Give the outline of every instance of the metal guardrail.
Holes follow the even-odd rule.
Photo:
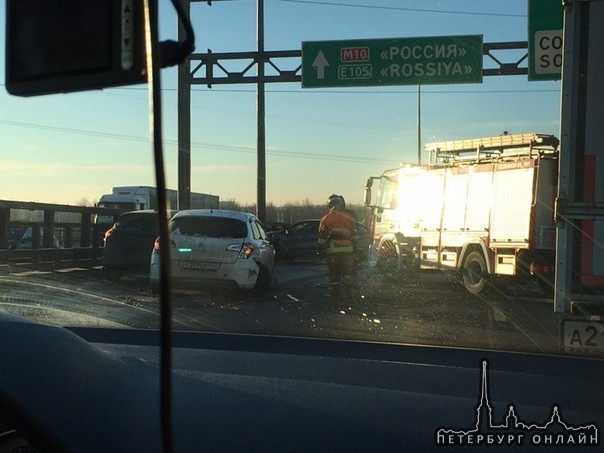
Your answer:
[[[53,270],[77,267],[84,268],[91,268],[102,264],[102,259],[103,249],[99,247],[90,247],[88,248],[53,249],[21,250],[0,250],[0,263],[4,263],[13,268],[34,268],[38,270]]]
[[[12,266],[52,269],[72,267],[93,267],[102,263],[102,236],[105,227],[94,223],[93,216],[98,215],[111,216],[115,219],[125,211],[117,209],[30,202],[0,200],[0,263]],[[23,228],[31,228],[31,242],[26,249],[17,248],[17,244],[11,243],[11,233]],[[55,247],[56,241],[60,241],[60,248]]]

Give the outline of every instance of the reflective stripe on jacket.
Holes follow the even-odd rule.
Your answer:
[[[353,252],[353,238],[356,234],[356,222],[348,212],[333,208],[320,220],[319,231],[319,237],[318,242],[320,247],[324,248],[327,253],[348,253]]]

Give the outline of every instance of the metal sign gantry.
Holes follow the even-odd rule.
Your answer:
[[[262,79],[263,83],[282,82],[302,82],[302,49],[298,50],[254,52],[240,52],[216,53],[209,50],[205,53],[198,53],[190,55],[190,65],[191,69],[189,83],[210,86],[221,84],[258,83],[260,80],[255,70],[263,61],[265,68],[269,70]],[[482,52],[484,59],[493,66],[482,70],[482,76],[524,75],[528,74],[528,67],[521,66],[528,58],[528,43],[525,41],[510,42],[483,43]],[[503,51],[526,51],[519,59],[509,62],[503,62]],[[230,69],[233,61],[239,63],[240,70]],[[289,63],[290,67],[286,68],[285,63]]]
[[[178,199],[179,209],[190,208],[191,152],[191,86],[196,84],[207,85],[253,83],[257,88],[257,216],[262,222],[266,222],[265,113],[265,84],[277,82],[302,82],[302,50],[268,51],[264,50],[264,0],[257,0],[257,50],[252,52],[213,53],[210,49],[205,53],[194,53],[178,69]],[[520,67],[528,58],[528,41],[514,42],[483,43],[482,50],[483,56],[493,67],[482,69],[482,76],[513,75],[528,75],[528,67]],[[495,55],[505,51],[516,51],[521,50],[521,57],[514,61],[505,63]],[[180,0],[186,14],[189,18],[191,2],[204,2],[211,6],[210,0]],[[179,21],[178,30],[178,38],[181,43],[187,35]],[[239,71],[230,69],[232,62],[241,64]],[[284,62],[289,62],[290,68],[285,70]]]

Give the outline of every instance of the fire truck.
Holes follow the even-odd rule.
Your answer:
[[[526,280],[535,278],[546,287],[553,284],[555,256],[555,237],[554,208],[557,189],[558,151],[559,140],[553,135],[525,133],[425,144],[424,151],[429,156],[427,165],[405,165],[385,171],[381,176],[368,178],[365,190],[365,205],[371,208],[371,231],[373,239],[369,253],[369,263],[396,278],[405,278],[425,269],[452,270],[470,293],[479,294],[494,287],[493,283],[515,278]],[[372,188],[378,183],[376,199],[372,201]]]

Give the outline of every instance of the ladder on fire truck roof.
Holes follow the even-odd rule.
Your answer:
[[[429,165],[451,165],[457,163],[472,163],[512,158],[533,156],[557,153],[559,141],[554,135],[530,133],[523,134],[504,134],[499,136],[430,143],[424,146],[424,150],[429,152]]]

